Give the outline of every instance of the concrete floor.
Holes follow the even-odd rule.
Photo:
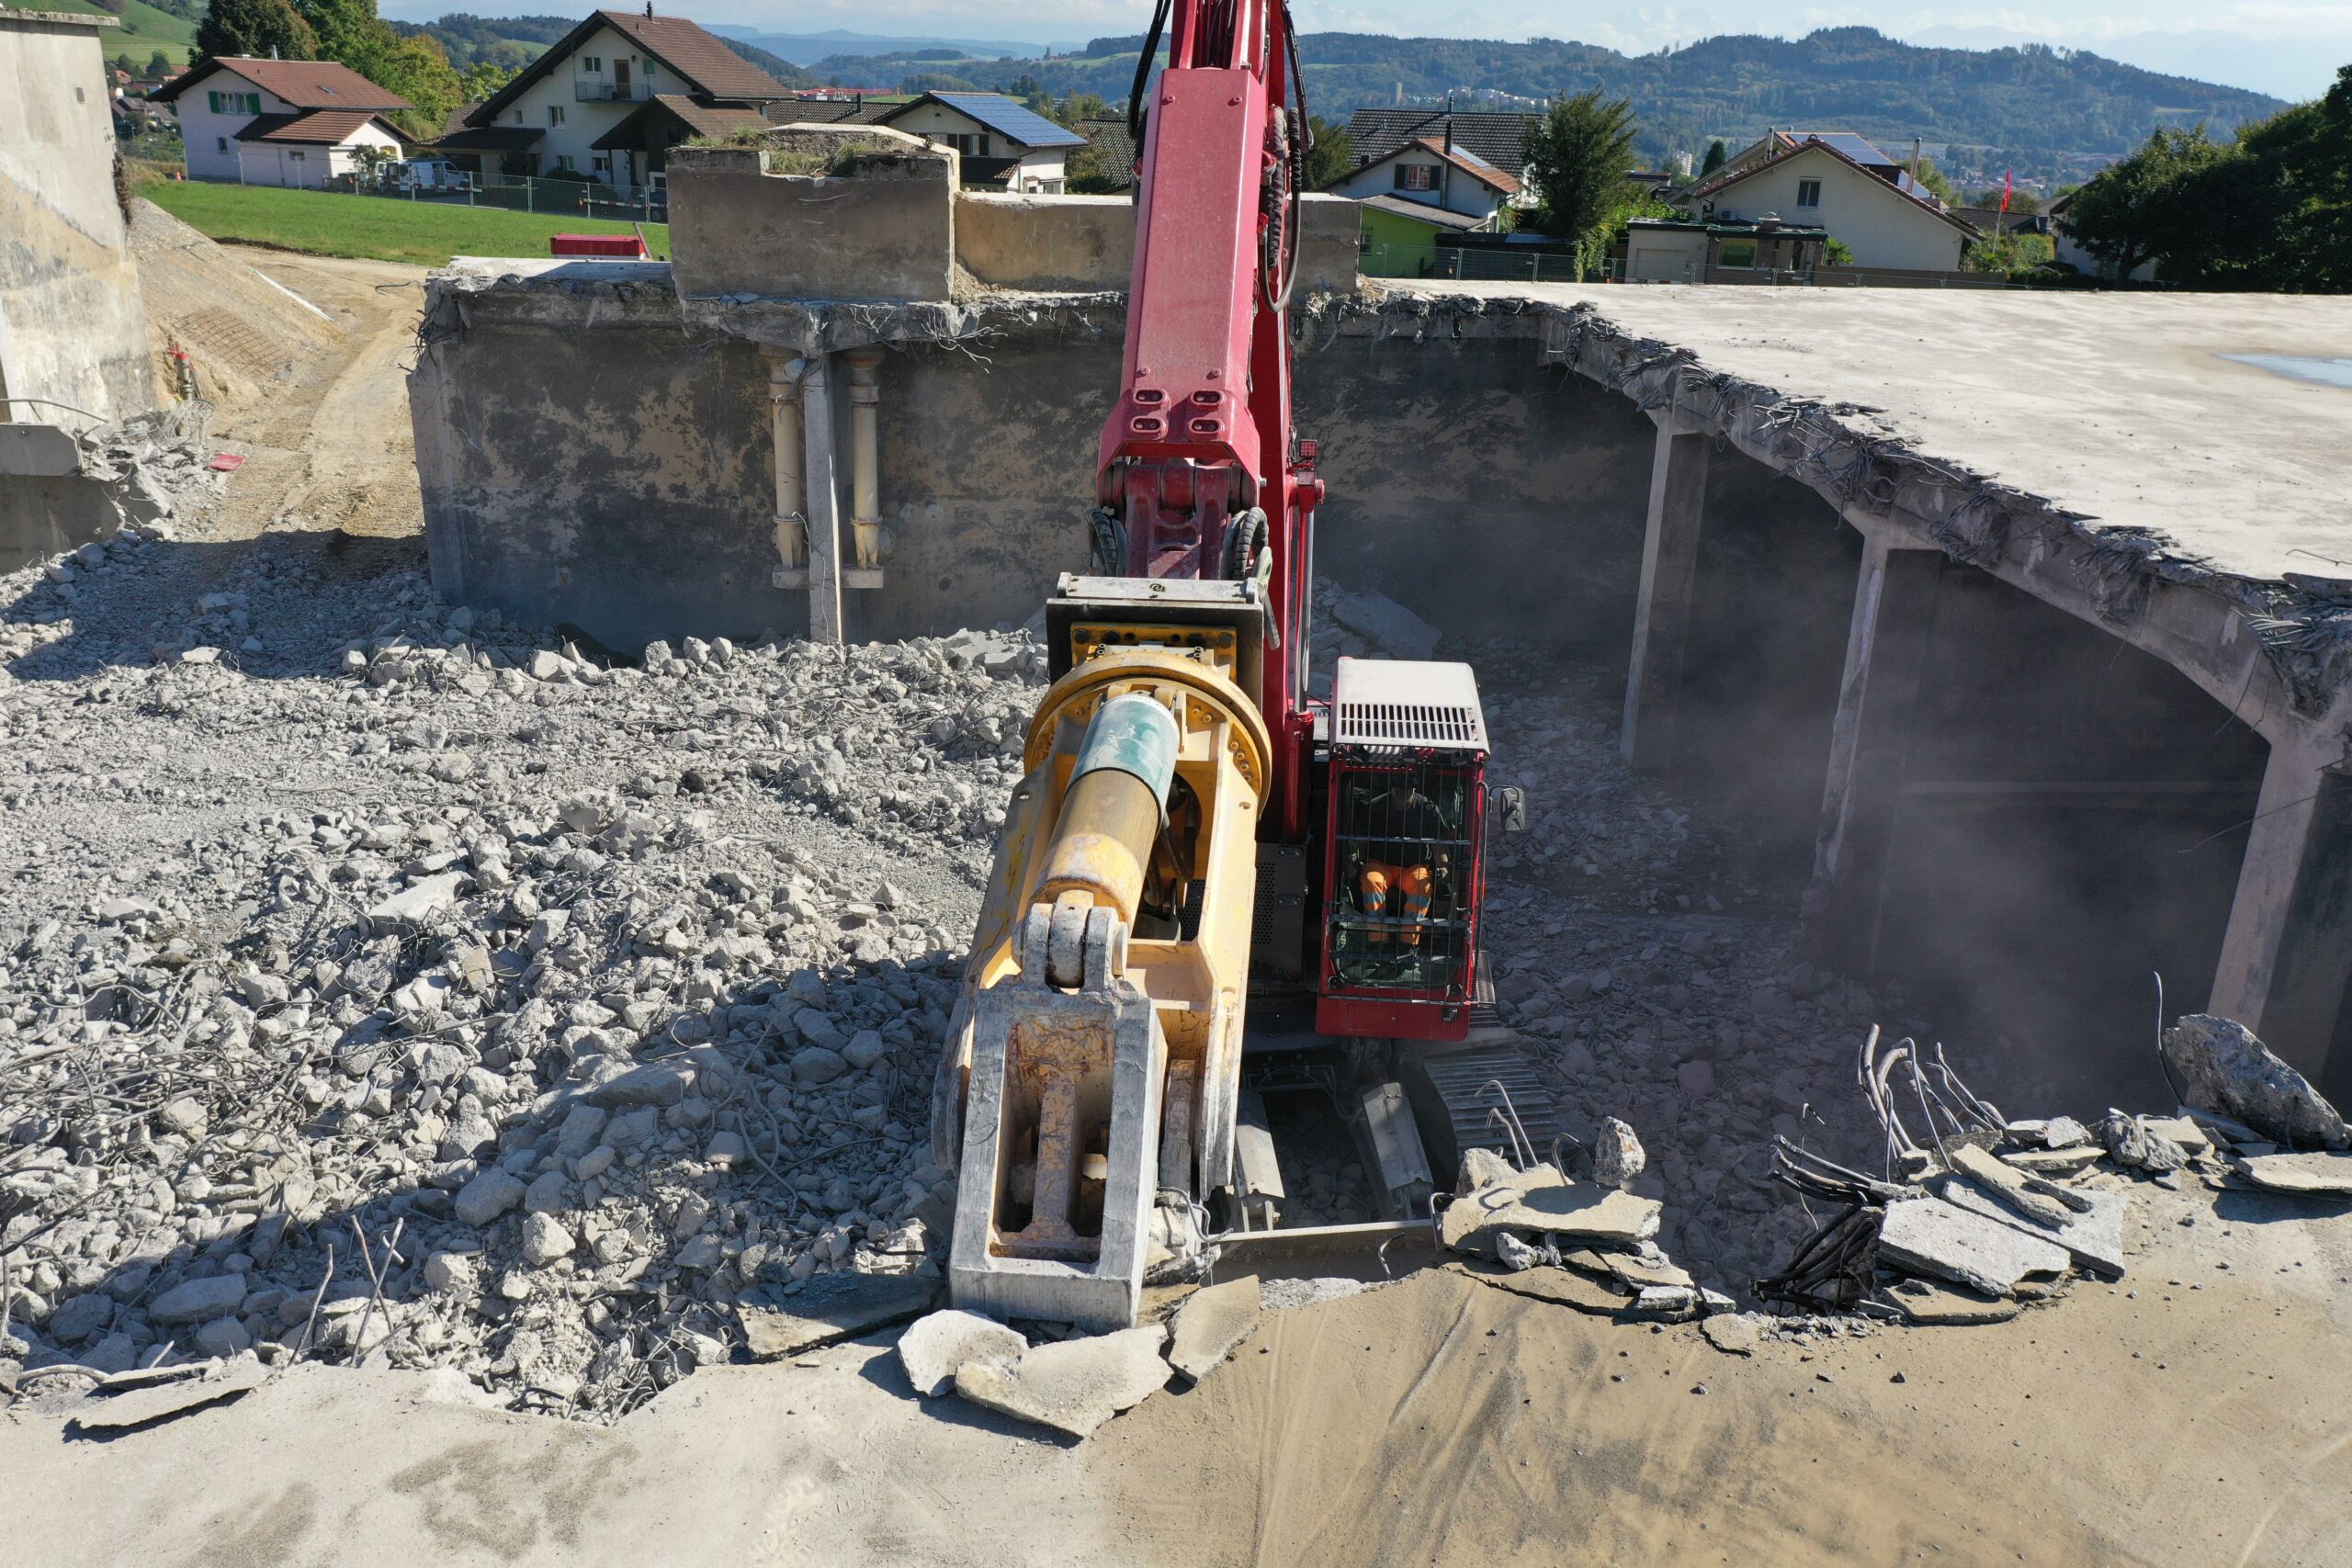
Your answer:
[[[1687,347],[1703,367],[1769,385],[1790,397],[1860,409],[1922,451],[2110,525],[2158,529],[2229,573],[2260,579],[2293,573],[2352,577],[2352,533],[2343,505],[2352,488],[2352,390],[2298,379],[2222,357],[2247,353],[2352,358],[2352,298],[1964,290],[1586,286],[1449,282],[1395,285],[1404,294],[1522,298],[1563,305],[1587,301],[1620,330]]]
[[[1081,1445],[1050,1439],[955,1399],[915,1399],[885,1334],[775,1364],[700,1371],[609,1429],[463,1405],[456,1376],[302,1366],[239,1402],[107,1438],[74,1427],[74,1401],[17,1404],[0,1423],[0,1504],[15,1561],[43,1564],[735,1563],[1025,1568],[1078,1562],[1141,1565],[1637,1562],[2337,1564],[2351,1560],[2352,1363],[2344,1357],[2352,1235],[2338,1207],[2134,1183],[2125,1281],[2076,1284],[2065,1299],[2002,1325],[1767,1340],[1751,1358],[1718,1354],[1693,1327],[1618,1323],[1426,1270],[1392,1288],[1268,1315],[1237,1357],[1194,1389],[1159,1393]]]

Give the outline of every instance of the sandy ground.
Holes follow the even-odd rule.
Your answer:
[[[200,521],[201,536],[211,539],[250,538],[270,528],[331,530],[356,536],[389,536],[421,533],[423,517],[404,382],[423,300],[424,268],[398,264],[307,256],[234,245],[221,248],[334,318],[341,332],[324,349],[300,361],[290,379],[247,406],[224,408],[213,429],[221,448],[248,457],[210,516]]]
[[[610,1429],[443,1404],[424,1376],[306,1367],[236,1404],[101,1442],[76,1433],[67,1415],[20,1405],[0,1431],[0,1499],[28,1563],[397,1563],[1129,1564],[1977,1563],[2338,1564],[2352,1560],[2351,1224],[2243,1195],[2141,1190],[2134,1272],[1986,1328],[1883,1329],[1723,1355],[1688,1326],[1651,1328],[1529,1302],[1444,1272],[1268,1317],[1234,1359],[1193,1390],[1160,1393],[1080,1446],[1045,1439],[948,1398],[917,1401],[882,1336],[779,1365],[705,1371]]]

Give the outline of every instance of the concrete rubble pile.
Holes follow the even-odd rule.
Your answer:
[[[187,511],[202,507],[220,495],[226,475],[209,468],[213,451],[207,438],[210,406],[194,400],[169,408],[148,412],[84,433],[79,439],[82,476],[106,483],[122,520],[131,525],[157,526]]]
[[[1784,1139],[1776,1151],[1778,1179],[1800,1192],[1845,1206],[1809,1237],[1782,1272],[1756,1285],[1767,1300],[1938,1324],[1990,1323],[2014,1316],[2027,1304],[2062,1295],[2073,1279],[2124,1280],[2133,1185],[2143,1180],[2178,1192],[2194,1182],[2214,1191],[2254,1189],[2338,1200],[2352,1193],[2352,1164],[2342,1118],[2303,1078],[2233,1021],[2188,1014],[2165,1033],[2162,1055],[2186,1101],[2169,1117],[2111,1111],[2090,1125],[2069,1116],[2014,1121],[1972,1093],[1942,1059],[1907,1040],[1882,1052],[1876,1030],[1863,1047],[1858,1077],[1885,1134],[1887,1177],[1882,1180],[1834,1164]]]
[[[953,1184],[928,1161],[924,1092],[1043,659],[1022,635],[981,633],[844,650],[686,639],[631,670],[435,600],[409,567],[342,585],[317,545],[266,542],[198,593],[168,543],[130,533],[55,570],[1,579],[0,801],[30,852],[0,897],[0,1378],[78,1365],[96,1377],[160,1361],[240,1355],[457,1369],[503,1403],[606,1419],[743,1343],[739,1312],[785,1306],[813,1280],[850,1273],[933,1275]]]

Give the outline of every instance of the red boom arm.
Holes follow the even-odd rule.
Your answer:
[[[1321,495],[1310,442],[1293,451],[1286,303],[1297,239],[1295,149],[1306,128],[1285,107],[1295,89],[1289,14],[1283,0],[1171,0],[1168,66],[1147,92],[1148,127],[1138,160],[1138,221],[1120,396],[1102,434],[1098,500],[1124,526],[1126,576],[1204,579],[1265,570],[1272,632],[1259,705],[1276,744],[1270,832],[1293,842],[1306,834],[1306,773],[1312,729],[1304,694],[1312,513]]]

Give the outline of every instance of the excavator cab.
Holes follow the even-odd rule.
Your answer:
[[[1456,1042],[1467,1036],[1476,986],[1476,925],[1481,889],[1487,737],[1474,674],[1466,664],[1340,660],[1329,714],[1323,869],[1324,956],[1317,1010],[1317,1031],[1329,1035]]]

